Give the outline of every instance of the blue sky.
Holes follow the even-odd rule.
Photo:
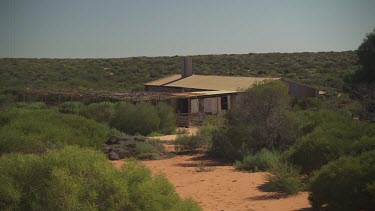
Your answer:
[[[261,0],[255,1],[247,0],[84,0],[0,0],[0,57],[71,58],[99,58],[145,56],[193,55],[204,54],[230,54],[270,52],[299,52],[336,51],[353,50],[357,48],[367,33],[375,27],[375,1],[363,0]]]

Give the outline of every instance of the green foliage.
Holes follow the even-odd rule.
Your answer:
[[[265,171],[269,168],[278,163],[280,159],[279,157],[280,157],[278,153],[274,151],[270,151],[266,149],[263,149],[258,152],[254,154],[250,154],[245,156],[242,161],[240,161],[236,160],[234,165],[237,170],[254,171],[252,172],[261,171]]]
[[[321,112],[306,112],[301,114],[307,115],[301,119],[306,121],[301,127],[307,134],[297,140],[296,144],[291,147],[286,153],[287,159],[292,163],[300,167],[303,173],[309,173],[334,160],[338,159],[340,156],[348,154],[356,154],[365,150],[368,148],[371,149],[373,145],[372,140],[364,137],[375,137],[375,126],[371,124],[363,122],[355,121],[340,114],[330,111],[323,111]]]
[[[247,90],[245,94],[233,109],[230,111],[226,125],[227,129],[223,130],[215,135],[213,141],[212,153],[229,160],[238,160],[242,159],[244,155],[243,151],[257,152],[263,148],[270,149],[284,149],[294,142],[296,135],[293,116],[287,112],[289,100],[287,88],[281,81],[269,81],[258,84]]]
[[[159,131],[162,133],[167,134],[171,134],[175,133],[176,125],[176,118],[175,113],[172,107],[165,103],[158,103],[157,107],[158,115],[160,119]]]
[[[49,149],[59,148],[66,145],[76,145],[88,147],[101,148],[105,141],[112,132],[107,126],[95,122],[95,121],[71,114],[62,114],[53,110],[45,109],[41,110],[35,109],[27,109],[15,108],[8,111],[0,113],[0,153],[15,152],[21,152],[30,153],[43,152]]]
[[[128,134],[135,134],[140,133],[138,134],[146,135],[154,131],[158,130],[160,122],[160,118],[157,111],[155,107],[147,103],[143,103],[136,105],[131,104],[127,103],[122,104],[118,104],[115,110],[114,116],[110,122],[110,125],[115,128]]]
[[[359,60],[360,65],[361,63],[361,68],[357,70],[357,71],[354,77],[354,82],[371,82],[369,83],[375,82],[375,59],[374,61],[375,55],[375,28],[372,32],[368,33],[366,37],[358,48],[357,53]]]
[[[271,173],[267,176],[268,182],[263,186],[270,191],[276,192],[282,194],[288,195],[292,195],[296,194],[304,188],[304,185],[301,179],[301,177],[299,173],[299,169],[288,163],[279,162],[274,165],[270,165],[272,166],[267,170]]]
[[[0,210],[7,210],[200,210],[197,204],[191,200],[181,200],[171,185],[164,176],[152,177],[149,169],[134,161],[129,161],[122,167],[122,171],[117,170],[113,165],[108,162],[105,156],[97,151],[75,147],[66,147],[59,151],[52,150],[42,155],[18,154],[8,154],[0,157]]]
[[[0,89],[0,111],[5,110],[9,108],[13,105],[16,100],[16,99],[14,95],[5,93],[6,92]]]
[[[102,102],[100,103],[94,103],[81,107],[83,108],[79,111],[79,115],[81,115],[87,118],[92,119],[98,122],[103,123],[109,123],[111,118],[113,117],[115,109],[114,110],[115,105],[114,103],[106,102]]]
[[[58,106],[58,110],[63,113],[67,113],[80,115],[90,119],[92,119],[100,123],[109,123],[111,118],[113,117],[115,108],[115,104],[110,102],[106,102],[94,103],[86,105],[83,104],[79,102],[75,102],[73,101],[71,102],[65,102],[61,104]]]
[[[200,127],[196,135],[188,136],[190,135],[178,135],[174,143],[175,143],[175,147],[177,151],[188,151],[193,152],[199,150],[207,151],[211,149],[212,145],[212,143],[213,135],[219,131],[219,127],[214,125],[206,124],[204,126]]]
[[[174,142],[176,151],[183,152],[196,152],[197,150],[202,148],[204,143],[203,142],[198,136],[178,135],[175,141]]]
[[[0,58],[0,85],[8,87],[38,87],[61,88],[71,88],[105,90],[141,90],[143,83],[157,79],[167,75],[178,73],[181,65],[181,57],[142,57],[107,59],[58,59]],[[195,74],[218,75],[229,75],[229,69],[234,75],[243,76],[261,76],[284,77],[322,87],[328,87],[333,90],[340,90],[344,75],[357,69],[357,55],[355,51],[344,51],[346,52],[292,53],[257,53],[241,54],[205,55],[193,56]]]
[[[81,104],[83,103],[77,102],[71,101],[73,102],[65,102],[59,105],[58,108],[59,112],[66,113],[75,114],[79,114],[81,112],[82,108],[85,105]]]
[[[322,101],[322,99],[314,97],[307,97],[309,98],[304,98],[296,99],[296,100],[295,104],[293,108],[296,109],[300,109],[304,110],[309,109],[316,109],[320,107],[320,101]]]
[[[315,172],[310,182],[310,192],[309,199],[313,207],[318,210],[322,209],[323,206],[325,210],[372,210],[375,206],[375,151],[371,151],[362,154],[356,157],[342,157],[334,162],[322,167],[319,171]]]
[[[145,142],[136,142],[135,144],[135,148],[136,152],[138,155],[137,157],[141,159],[147,158],[150,159],[155,159],[157,156],[158,152],[152,144]]]
[[[26,102],[19,102],[15,104],[16,109],[17,108],[34,109],[47,109],[47,106],[42,102],[24,103]]]

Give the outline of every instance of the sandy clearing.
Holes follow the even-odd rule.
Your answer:
[[[274,211],[309,210],[310,206],[307,198],[309,193],[304,192],[297,195],[285,198],[275,198],[273,193],[266,192],[259,190],[259,187],[266,182],[264,172],[250,173],[235,171],[231,165],[226,165],[207,158],[202,155],[178,155],[170,159],[160,160],[142,161],[142,163],[151,169],[154,174],[161,173],[165,175],[174,186],[181,197],[191,197],[199,203],[204,210],[257,210]],[[197,172],[196,169],[197,164],[202,162],[209,166],[215,167],[213,171],[205,172]],[[175,137],[170,136],[158,137],[160,140],[173,141]],[[112,162],[116,167],[120,167],[125,161],[121,160]],[[170,144],[165,144],[165,148],[169,151],[174,151],[174,146]]]

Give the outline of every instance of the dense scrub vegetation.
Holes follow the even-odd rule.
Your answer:
[[[277,149],[286,149],[295,140],[295,132],[293,122],[287,110],[289,101],[287,88],[281,81],[272,81],[258,84],[247,90],[242,99],[228,114],[226,127],[214,136],[211,152],[218,156],[233,161],[237,159],[242,159],[245,154],[253,153],[265,148],[270,150]]]
[[[199,206],[190,199],[182,200],[175,191],[173,187],[163,175],[151,176],[151,171],[135,161],[128,161],[120,171],[108,162],[104,155],[94,150],[75,147],[66,147],[61,150],[53,150],[41,155],[23,154],[8,154],[0,157],[0,210],[7,210],[177,210],[200,210]]]
[[[85,105],[76,103],[66,104],[59,109],[49,108],[43,103],[16,103],[6,97],[1,101],[0,126],[0,210],[200,210],[199,204],[190,199],[182,200],[175,191],[173,186],[161,175],[152,176],[150,170],[135,161],[129,160],[120,171],[112,165],[101,151],[107,139],[113,134],[118,135],[113,137],[120,137],[125,135],[114,129],[110,129],[108,125],[95,122],[100,120],[105,123],[110,120],[102,118],[109,108],[117,106],[112,104],[105,104]],[[151,141],[150,142],[134,141],[134,150],[138,158],[149,157],[159,153],[161,145]],[[161,105],[155,109],[156,116],[160,112],[163,119],[170,119],[168,107]],[[97,109],[103,112],[96,113]],[[128,142],[130,137],[125,137]]]
[[[325,166],[315,173],[311,179],[310,189],[311,193],[309,197],[313,207],[318,210],[322,209],[323,206],[328,210],[373,210],[375,206],[375,151],[369,151],[371,152],[364,153],[358,156],[344,156],[334,162],[332,162]]]
[[[132,134],[130,135],[138,134],[147,135],[154,132],[165,134],[171,134],[175,132],[176,124],[176,119],[174,111],[172,107],[164,103],[160,103],[154,106],[148,103],[133,104],[127,103],[114,103],[108,102],[94,103],[86,105],[79,102],[66,102],[59,105],[59,111],[63,113],[68,113],[77,114],[96,121],[98,122],[107,124],[127,134]]]
[[[0,153],[11,152],[17,152],[34,153],[43,152],[49,149],[61,148],[66,145],[77,145],[85,147],[92,147],[100,150],[106,139],[113,133],[119,133],[106,126],[80,116],[69,114],[63,114],[50,109],[40,109],[40,107],[44,107],[44,104],[36,103],[31,104],[23,104],[23,108],[14,108],[0,113]],[[17,104],[19,107],[21,104]]]
[[[231,110],[224,121],[217,125],[210,125],[215,128],[206,141],[210,147],[205,149],[209,154],[234,163],[235,168],[242,171],[268,171],[267,183],[261,186],[262,190],[275,192],[283,195],[295,194],[302,190],[310,190],[310,200],[315,209],[320,209],[324,207],[334,210],[342,210],[346,207],[353,208],[347,210],[369,210],[374,203],[373,186],[374,179],[372,169],[373,161],[369,157],[375,152],[375,125],[371,122],[356,120],[358,109],[355,103],[344,95],[338,98],[318,99],[306,99],[295,101],[291,104],[284,85],[276,81],[257,85],[248,90],[236,107]],[[177,143],[185,147],[198,148],[202,149],[203,140],[199,135],[182,139]],[[349,197],[345,196],[344,192],[352,192]],[[341,175],[351,175],[341,179]]]
[[[174,142],[176,151],[179,152],[206,152],[212,148],[212,139],[214,134],[218,132],[220,128],[224,125],[224,118],[219,116],[207,116],[202,122],[198,132],[196,134],[192,135],[183,134],[179,134]]]
[[[355,121],[339,113],[323,110],[324,111],[317,112],[305,111],[297,113],[297,115],[302,116],[299,124],[305,135],[298,138],[296,142],[286,153],[290,162],[300,167],[304,173],[310,173],[321,168],[324,165],[344,155],[355,155],[371,149],[375,149],[375,125],[370,123]]]
[[[150,104],[146,103],[141,103],[136,105],[127,103],[123,104],[118,104],[115,110],[114,116],[110,122],[111,127],[113,127],[121,131],[125,132],[129,134],[138,134],[147,135],[153,132],[173,133],[175,130],[175,121],[176,121],[174,112],[171,107],[164,104],[160,104],[155,107]]]
[[[181,57],[176,56],[172,57],[141,57],[110,59],[52,59],[0,58],[0,84],[5,87],[28,87],[71,88],[106,90],[138,90],[143,89],[143,83],[172,74],[179,74],[181,66]],[[257,53],[222,55],[205,55],[193,56],[193,69],[196,74],[219,75],[262,76],[286,77],[320,87],[328,87],[334,90],[341,90],[344,78],[357,69],[357,56],[355,51],[347,51],[345,52],[293,53],[269,53],[255,54]]]

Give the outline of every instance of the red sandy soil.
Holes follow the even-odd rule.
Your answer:
[[[307,210],[311,207],[307,198],[309,193],[303,192],[295,196],[284,198],[275,197],[275,193],[265,192],[258,188],[266,182],[265,176],[267,173],[260,172],[254,173],[250,173],[235,171],[231,165],[226,165],[216,161],[207,158],[202,155],[178,155],[170,159],[160,160],[142,161],[142,163],[151,169],[154,174],[161,173],[165,175],[174,186],[182,198],[190,197],[197,201],[204,210],[264,210],[268,211],[299,210]],[[213,171],[203,172],[197,172],[197,164],[203,162],[207,166],[212,167]],[[116,167],[120,167],[124,161],[112,161]],[[169,136],[156,138],[166,140],[174,140]],[[173,146],[166,144],[167,150],[172,150]]]

